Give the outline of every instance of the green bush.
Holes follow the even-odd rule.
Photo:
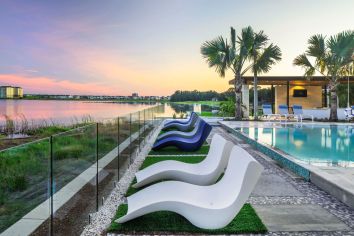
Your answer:
[[[221,102],[220,107],[220,112],[222,115],[223,116],[234,116],[235,112],[235,102],[231,99],[229,97],[228,101]]]

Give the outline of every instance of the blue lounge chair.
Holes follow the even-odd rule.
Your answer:
[[[301,123],[302,121],[305,117],[307,117],[311,118],[312,122],[314,121],[314,116],[312,115],[308,115],[303,113],[303,110],[301,105],[295,105],[294,103],[293,108],[294,116],[299,123],[299,119]]]
[[[177,119],[170,121],[166,122],[164,125],[164,126],[169,125],[174,123],[181,124],[188,124],[188,122],[190,122],[193,118],[194,116],[198,116],[195,112],[191,112],[191,113],[188,120],[175,120]]]
[[[160,140],[155,143],[152,149],[155,151],[159,150],[163,148],[173,146],[183,151],[194,151],[199,150],[207,138],[211,131],[212,127],[203,120],[202,119],[199,123],[198,130],[196,134],[192,137],[187,138],[175,136],[168,137]]]
[[[188,123],[184,124],[174,123],[163,125],[165,126],[161,129],[164,131],[166,131],[170,129],[176,129],[176,130],[185,132],[190,130],[194,128],[195,124],[200,117],[199,116],[195,114],[196,115],[193,115]]]
[[[270,119],[274,117],[275,118],[279,117],[281,115],[277,114],[273,114],[272,109],[272,105],[268,104],[263,104],[262,107],[263,113],[262,117],[268,119],[266,120],[270,121]]]
[[[198,119],[196,122],[194,127],[192,131],[188,132],[178,131],[169,131],[158,136],[157,139],[158,140],[160,140],[169,137],[173,136],[178,137],[190,138],[194,136],[198,131],[199,124],[202,120],[203,119]]]
[[[285,122],[286,121],[291,118],[295,118],[294,114],[289,114],[288,106],[286,104],[282,104],[278,106],[278,110],[280,115],[280,120],[281,122],[281,117],[284,117],[285,118]]]

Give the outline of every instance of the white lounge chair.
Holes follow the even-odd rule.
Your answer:
[[[128,210],[127,214],[116,221],[118,223],[123,223],[146,214],[159,211],[171,211],[183,216],[195,226],[206,229],[215,229],[222,228],[229,224],[239,212],[253,190],[263,170],[263,166],[255,160],[242,148],[235,146],[232,149],[227,168],[222,179],[213,185],[207,186],[200,186],[178,181],[167,181],[155,184],[148,187],[127,198],[128,202]]]
[[[303,110],[301,105],[295,105],[294,103],[293,108],[294,116],[296,119],[298,123],[300,119],[300,122],[302,122],[304,118],[308,117],[311,118],[312,122],[314,121],[314,116],[312,115],[305,114],[304,115]]]
[[[209,185],[215,183],[220,176],[224,171],[227,165],[231,150],[234,145],[230,142],[224,139],[221,135],[215,134],[212,139],[209,151],[206,158],[202,162],[195,164],[189,164],[178,161],[166,160],[147,167],[139,171],[135,174],[137,182],[133,187],[138,188],[159,180],[177,180],[199,185]]]
[[[279,115],[281,114],[273,114],[272,109],[272,105],[268,104],[263,104],[262,107],[263,113],[262,117],[264,117],[269,121],[272,119],[270,118],[275,118],[275,119],[281,116]]]

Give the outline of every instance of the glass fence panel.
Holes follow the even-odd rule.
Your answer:
[[[108,154],[114,149],[117,147],[118,143],[117,137],[118,135],[118,126],[117,119],[106,119],[98,123],[98,147],[99,159],[100,159]]]
[[[21,235],[33,232],[44,220],[50,216],[50,205],[48,199],[50,195],[49,191],[50,159],[50,140],[48,138],[4,150],[0,152],[0,233],[11,229],[10,235]],[[27,220],[23,221],[33,225],[24,229],[15,223],[26,215]],[[31,210],[38,208],[42,209],[36,213]],[[47,236],[48,231],[42,233]]]
[[[108,196],[134,159],[156,124],[156,117],[164,106],[155,106],[114,119],[108,119],[97,123],[84,126],[61,133],[51,137],[9,149],[0,151],[0,233],[13,229],[12,234],[17,235],[16,230],[20,230],[20,234],[24,234],[23,227],[16,227],[16,222],[21,219],[30,221],[27,234],[38,235],[80,235],[83,229],[89,222],[89,215],[97,211]]]
[[[97,178],[96,180],[97,168],[96,161],[98,157],[97,148],[98,139],[97,138],[97,131],[98,125],[92,124],[65,132],[52,137],[53,169],[53,223],[53,234],[58,235],[80,235],[84,226],[89,223],[89,214],[95,212],[97,208]]]
[[[148,133],[147,124],[145,122],[145,116],[148,109],[143,109],[145,110],[140,111],[139,116],[140,128],[141,126],[140,133],[140,143],[141,149],[145,143],[146,134]]]
[[[131,153],[130,162],[131,163],[133,162],[135,157],[136,157],[138,150],[139,152],[141,138],[140,135],[141,130],[139,118],[140,118],[139,112],[134,112],[136,113],[131,113],[131,134],[130,153]]]
[[[130,161],[130,132],[130,115],[125,115],[127,116],[119,117],[119,155],[118,159],[119,163],[118,162],[119,167],[118,171],[119,171],[118,175],[119,179],[124,175],[125,170],[129,167]]]
[[[99,166],[98,179],[99,184],[98,187],[99,206],[102,206],[105,200],[109,195],[114,188],[116,183],[118,179],[118,170],[119,166],[118,159],[118,119],[107,119],[98,124],[98,139],[99,161],[98,168]]]

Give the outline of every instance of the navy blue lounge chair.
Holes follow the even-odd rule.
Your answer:
[[[202,120],[203,119],[197,119],[197,120],[192,131],[188,132],[178,131],[172,130],[174,131],[169,131],[158,136],[157,139],[158,140],[160,140],[169,137],[173,136],[178,137],[190,138],[192,137],[198,132],[199,124]]]
[[[198,130],[194,136],[192,137],[184,138],[186,137],[171,136],[157,141],[154,145],[152,149],[155,151],[159,150],[166,147],[173,146],[183,151],[194,151],[199,150],[207,138],[211,131],[212,127],[203,120],[201,119],[198,126]]]
[[[190,122],[193,118],[193,117],[198,115],[194,112],[191,112],[191,113],[188,120],[184,121],[186,120],[175,120],[169,121],[164,124],[164,126],[169,125],[174,123],[181,124],[188,124],[188,122]]]
[[[190,130],[193,129],[197,120],[201,118],[195,113],[194,112],[193,118],[192,116],[188,123],[184,124],[174,123],[163,125],[165,126],[161,129],[164,131],[166,131],[170,129],[174,129],[185,132]]]

